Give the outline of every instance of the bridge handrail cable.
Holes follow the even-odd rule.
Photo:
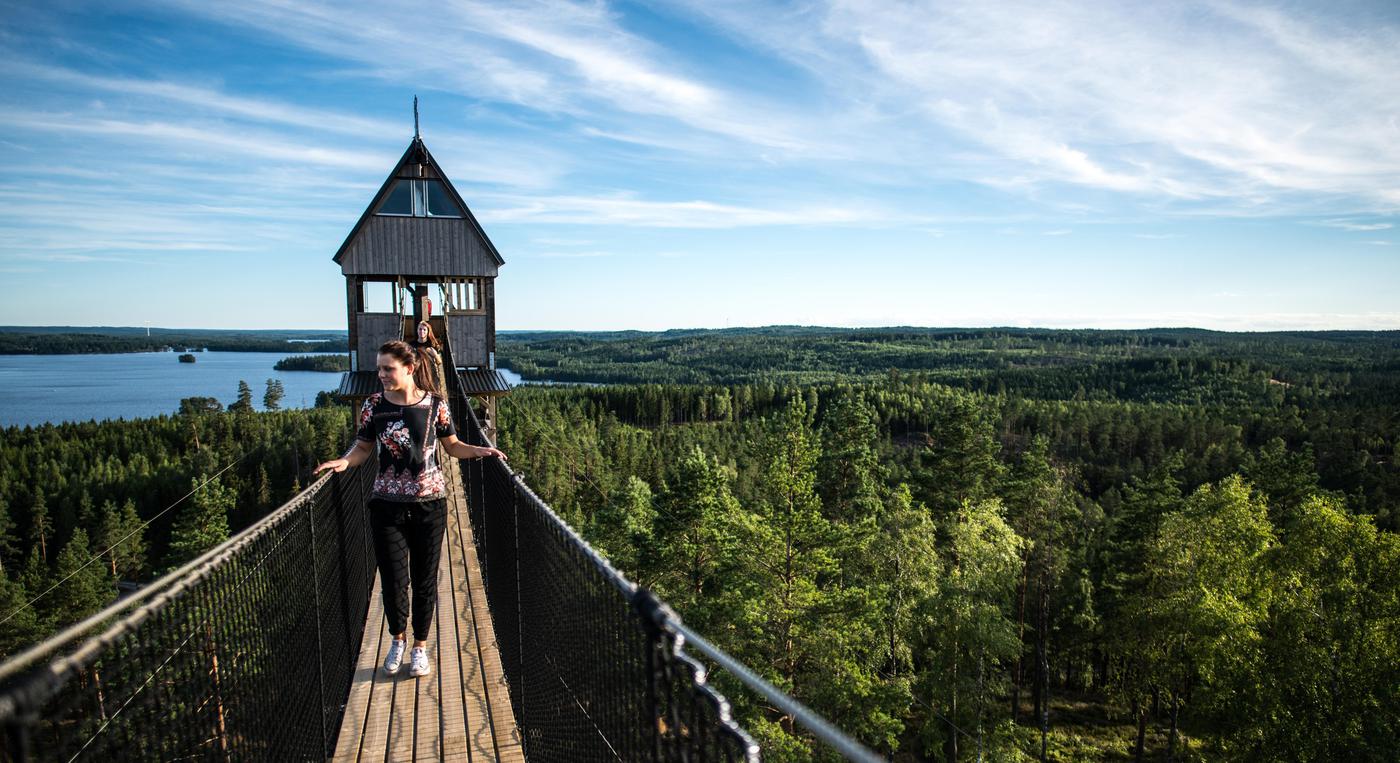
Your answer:
[[[341,474],[325,474],[264,518],[135,592],[0,665],[0,760],[100,755],[124,759],[258,755],[325,757],[333,743],[356,656],[374,572],[363,502],[374,467],[372,462]]]
[[[643,755],[642,759],[758,760],[759,746],[731,717],[729,702],[708,684],[706,666],[685,651],[689,644],[849,760],[873,763],[882,759],[690,629],[655,595],[626,578],[530,488],[521,475],[496,458],[463,463],[470,513],[516,716],[530,760],[570,760]],[[444,365],[453,391],[453,416],[468,443],[488,444],[444,336]],[[562,721],[574,710],[551,696],[547,688],[563,683],[582,720]],[[609,686],[613,696],[589,692],[595,682]],[[592,574],[552,575],[556,571],[584,572],[578,561]],[[630,682],[640,680],[645,687],[641,697]],[[632,657],[638,665],[611,666]],[[590,740],[589,728],[603,740]],[[592,643],[599,655],[580,644]]]

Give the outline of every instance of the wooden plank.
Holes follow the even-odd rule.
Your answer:
[[[461,682],[465,717],[469,724],[465,727],[467,747],[473,760],[496,760],[494,734],[490,726],[491,718],[487,702],[487,689],[477,646],[475,630],[471,618],[471,608],[467,587],[468,579],[462,543],[462,528],[468,524],[464,509],[455,460],[453,460],[451,477],[453,486],[449,504],[452,510],[449,516],[449,546],[452,556],[452,581],[456,615],[454,625],[458,633],[460,664],[462,668]]]
[[[384,602],[379,596],[379,578],[376,574],[370,596],[370,609],[365,617],[364,636],[361,640],[360,655],[356,667],[356,681],[350,688],[351,697],[364,697],[353,723],[349,715],[353,706],[346,705],[347,718],[340,725],[340,739],[336,743],[336,760],[360,760],[368,749],[379,749],[379,755],[384,755],[384,698],[389,689],[385,682],[386,676],[379,668],[389,641],[388,626],[384,619]]]
[[[433,627],[429,637],[429,658],[432,671],[428,676],[416,678],[416,724],[413,761],[436,761],[442,759],[441,722],[445,704],[454,701],[450,696],[445,696],[441,691],[441,675],[443,671],[442,649],[447,645],[443,638],[442,617],[444,600],[450,593],[444,584],[448,573],[446,555],[440,547],[437,586]],[[450,608],[451,600],[447,599]]]
[[[477,558],[471,527],[464,514],[464,497],[455,494],[454,509],[461,512],[457,538],[466,568],[466,575],[462,578],[466,583],[468,604],[471,620],[471,627],[480,662],[495,749],[500,761],[524,761],[523,750],[509,695],[509,690],[499,654],[494,630],[484,592],[483,580]],[[460,466],[453,460],[454,477]],[[454,479],[454,484],[461,485],[460,479]]]
[[[509,689],[497,645],[493,624],[485,597],[481,574],[469,528],[467,528],[466,555],[472,615],[486,688],[496,746],[500,761],[525,761],[509,695]]]
[[[369,714],[383,648],[387,639],[386,628],[378,586],[379,582],[377,573],[371,588],[369,606],[360,649],[333,758],[336,762],[357,760],[365,731],[365,723]]]
[[[416,680],[407,675],[408,664],[398,677],[385,677],[379,667],[389,640],[377,578],[346,712],[334,759],[348,761],[419,760],[524,761],[523,754],[483,589],[457,461],[443,458],[449,486],[447,529],[439,570],[436,628],[430,639],[435,671],[428,677]]]
[[[376,674],[376,690],[370,706],[370,712],[366,720],[364,736],[357,760],[372,763],[386,759],[389,746],[389,726],[392,720],[394,691],[397,682],[394,677],[385,676],[380,669]]]
[[[473,760],[468,747],[468,730],[469,716],[462,687],[462,644],[458,629],[457,606],[453,577],[455,554],[452,538],[454,513],[449,503],[448,526],[445,540],[444,555],[447,565],[444,575],[446,596],[439,596],[438,625],[441,635],[442,650],[438,658],[439,670],[438,674],[440,695],[443,699],[443,711],[440,718],[441,750],[443,760]]]
[[[408,677],[409,661],[411,646],[411,633],[406,635],[410,640],[400,672],[389,680],[393,687],[390,711],[387,726],[386,753],[385,760],[389,763],[411,760],[413,753],[413,737],[415,729],[416,694],[414,685],[415,680]],[[407,629],[411,631],[411,624]]]

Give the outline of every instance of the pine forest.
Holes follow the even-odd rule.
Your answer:
[[[1189,330],[1096,331],[771,328],[651,333],[502,333],[499,361],[528,378],[577,383],[520,386],[500,403],[500,446],[533,488],[629,578],[656,591],[690,626],[873,749],[897,761],[1170,760],[1395,761],[1400,729],[1400,337],[1396,332],[1229,334]],[[342,452],[350,435],[350,409],[325,397],[314,410],[259,412],[187,399],[160,418],[5,429],[0,450],[0,610],[0,651],[9,654],[174,566],[254,522],[306,484],[313,464]],[[718,669],[711,676],[771,761],[834,760],[804,730]]]

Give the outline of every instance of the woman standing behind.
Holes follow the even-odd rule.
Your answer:
[[[446,523],[446,483],[435,452],[438,441],[448,454],[459,459],[506,456],[495,448],[469,445],[457,439],[446,401],[438,391],[435,374],[425,356],[403,341],[387,342],[378,349],[377,370],[384,391],[370,396],[360,409],[355,446],[343,457],[318,465],[316,472],[329,469],[339,472],[366,462],[374,448],[378,449],[379,466],[368,507],[385,613],[393,640],[382,668],[391,676],[400,671],[406,644],[406,629],[411,612],[414,638],[410,670],[412,677],[431,673],[426,644],[436,602],[438,565]],[[412,587],[411,609],[408,593]]]
[[[426,353],[436,365],[441,366],[442,362],[440,353],[441,343],[434,335],[431,325],[426,319],[417,324],[415,341],[409,343],[421,353]]]

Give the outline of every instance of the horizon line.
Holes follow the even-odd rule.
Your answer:
[[[845,331],[913,330],[948,331],[987,330],[1063,332],[1079,331],[1116,332],[1123,333],[1177,331],[1204,332],[1222,334],[1351,333],[1400,333],[1400,328],[1317,328],[1219,329],[1185,325],[1172,326],[1168,325],[1128,328],[1110,328],[1089,325],[1052,327],[1046,326],[998,324],[972,325],[931,325],[897,324],[858,326],[786,323],[742,326],[695,326],[658,329],[618,328],[594,329],[559,329],[553,328],[497,329],[496,334],[554,333],[595,334],[628,333],[657,334],[681,331],[732,331],[778,329],[805,329]],[[0,324],[0,332],[28,329],[58,330],[63,329],[155,331],[167,332],[198,331],[273,333],[309,332],[349,334],[346,328],[292,328],[188,327],[101,325],[46,325]]]

